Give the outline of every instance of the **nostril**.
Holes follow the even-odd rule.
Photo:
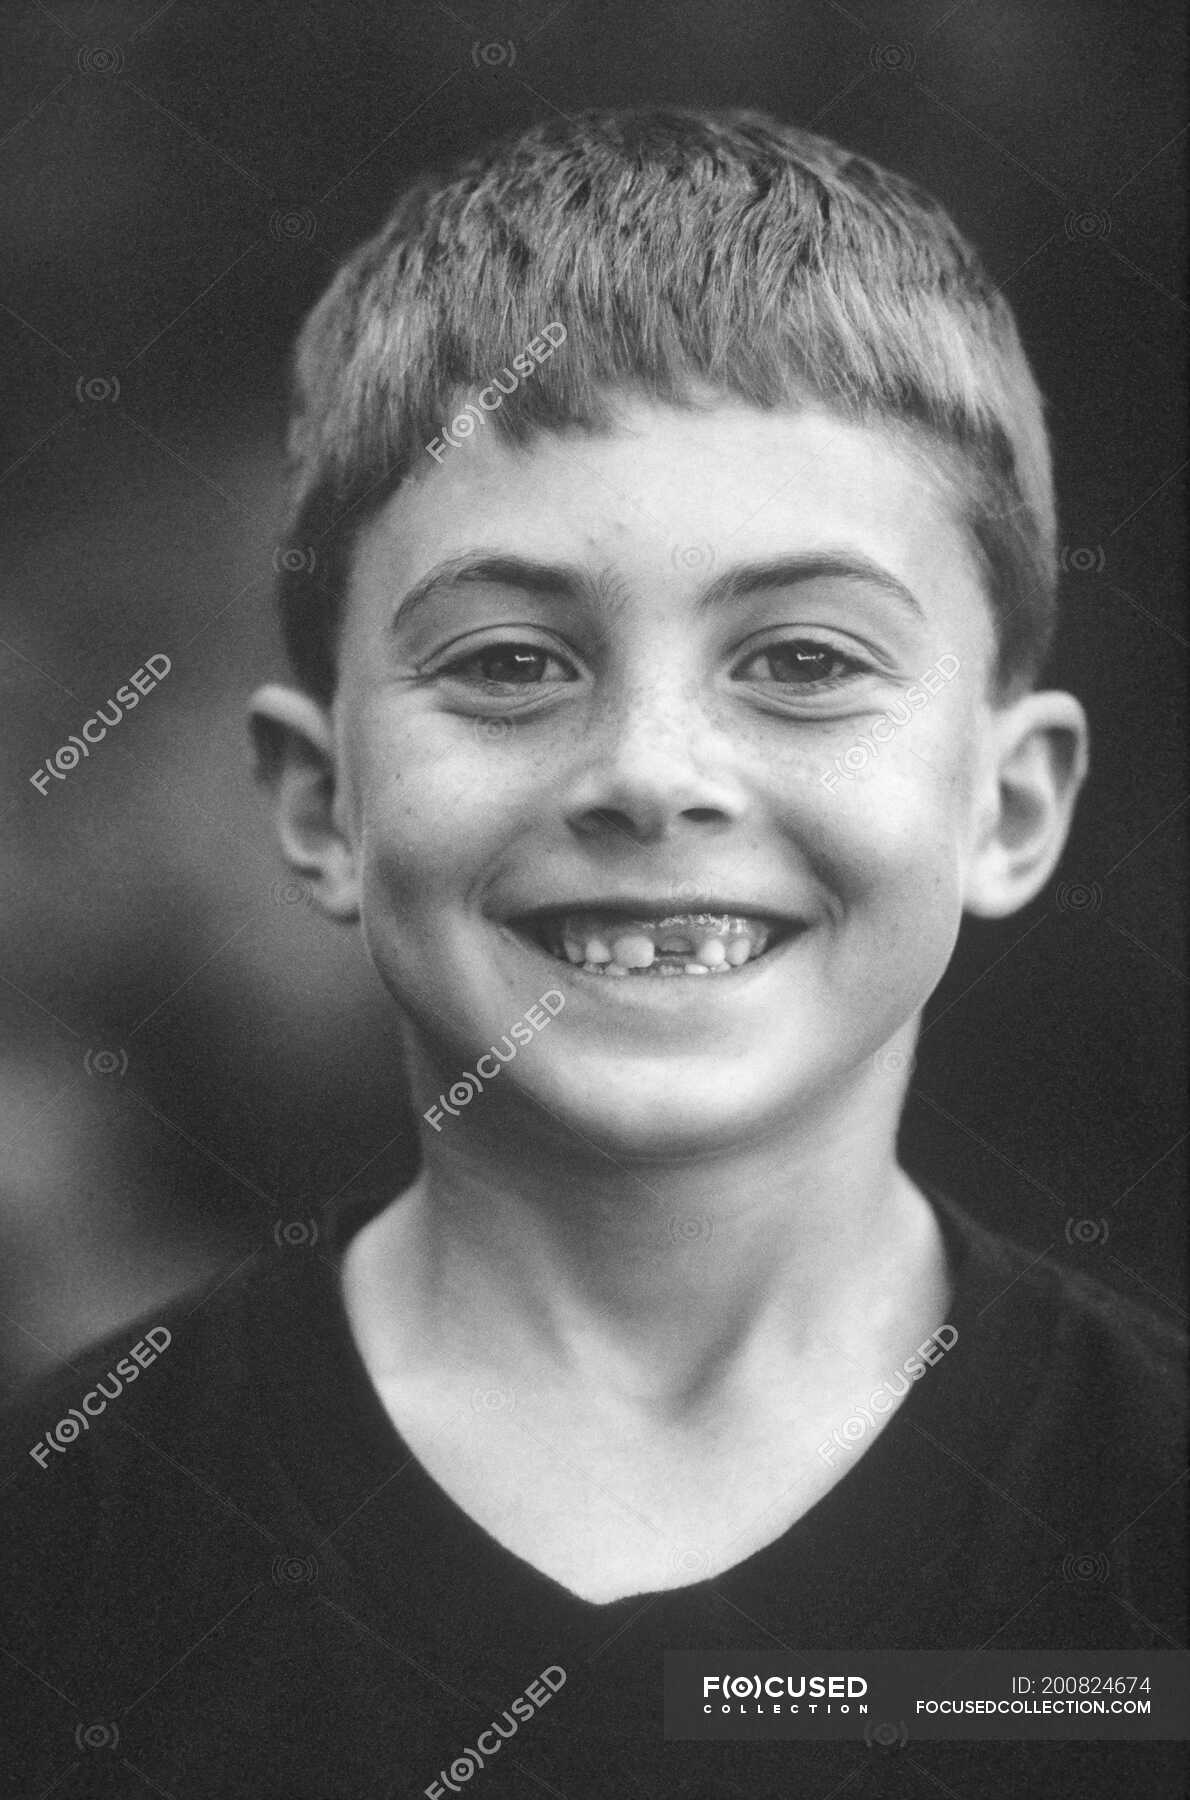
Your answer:
[[[638,842],[642,836],[642,825],[627,812],[612,808],[587,808],[572,818],[570,822],[572,828],[578,836],[606,839],[624,837]]]
[[[614,809],[594,808],[589,810],[587,818],[599,827],[621,831],[631,831],[634,823],[627,813]]]
[[[703,826],[721,826],[730,822],[727,812],[717,807],[696,806],[682,809],[675,814],[663,805],[642,805],[636,808],[592,807],[585,809],[572,821],[573,827],[580,835],[611,834],[627,836],[637,841],[650,840],[662,835],[679,820]]]

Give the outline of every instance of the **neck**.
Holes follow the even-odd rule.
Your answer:
[[[940,1245],[931,1209],[895,1164],[895,1137],[900,1095],[868,1088],[809,1120],[711,1156],[628,1161],[551,1136],[526,1144],[525,1121],[485,1119],[474,1107],[450,1134],[427,1145],[424,1169],[412,1189],[367,1228],[365,1296],[370,1312],[406,1321],[389,1339],[393,1361],[449,1355],[506,1371],[547,1369],[577,1390],[595,1388],[674,1412],[762,1367],[859,1360],[872,1346],[903,1331],[906,1295],[927,1286],[928,1331],[940,1306]]]

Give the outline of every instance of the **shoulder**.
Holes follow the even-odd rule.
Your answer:
[[[980,1231],[982,1243],[977,1253],[982,1275],[981,1315],[990,1331],[1017,1337],[1022,1352],[1046,1368],[1053,1390],[1089,1384],[1101,1403],[1110,1404],[1125,1390],[1133,1406],[1143,1397],[1184,1415],[1187,1354],[1187,1333],[1172,1313],[1163,1314],[1132,1299],[1107,1282],[1068,1265],[1053,1247],[1039,1254],[1002,1235]]]
[[[308,1448],[340,1409],[338,1386],[324,1371],[342,1350],[346,1330],[337,1282],[343,1221],[328,1207],[315,1227],[281,1236],[217,1270],[211,1280],[76,1353],[26,1387],[0,1413],[0,1483],[9,1530],[0,1536],[0,1590],[7,1575],[34,1600],[56,1585],[63,1609],[85,1605],[122,1581],[132,1589],[156,1557],[168,1563],[181,1544],[196,1583],[206,1554],[232,1562],[245,1542],[256,1560],[270,1533],[259,1521],[272,1518],[284,1529],[293,1493],[276,1453],[286,1434]],[[31,1548],[42,1552],[40,1574],[32,1571]]]
[[[962,1438],[989,1513],[988,1537],[1009,1576],[1026,1564],[1032,1539],[1045,1552],[1042,1573],[1062,1582],[1107,1583],[1148,1620],[1170,1616],[1183,1585],[1182,1561],[1186,1515],[1187,1336],[1175,1319],[1161,1315],[1050,1253],[1039,1253],[985,1228],[946,1202],[945,1228],[959,1263],[953,1304],[959,1344],[947,1360],[952,1396],[948,1419],[964,1416]]]
[[[1069,1265],[1056,1243],[1040,1253],[982,1225],[953,1201],[930,1189],[956,1270],[956,1303],[974,1341],[994,1350],[1018,1373],[1032,1368],[1054,1394],[1089,1386],[1100,1401],[1110,1404],[1122,1383],[1134,1402],[1142,1396],[1184,1415],[1186,1394],[1187,1333],[1173,1313],[1140,1304],[1110,1284]]]
[[[1020,1273],[1021,1306],[1034,1306],[1038,1317],[1033,1349],[1035,1377],[1032,1402],[1036,1433],[1052,1429],[1064,1444],[1088,1446],[1094,1455],[1100,1480],[1117,1484],[1120,1494],[1154,1499],[1186,1472],[1188,1345],[1185,1331],[1174,1321],[1136,1303],[1107,1284],[1047,1258]]]
[[[1163,1316],[1070,1264],[1053,1248],[1039,1253],[981,1225],[952,1202],[934,1194],[955,1271],[952,1318],[958,1334],[958,1348],[947,1360],[954,1394],[982,1423],[987,1451],[1027,1489],[1075,1517],[1081,1499],[1100,1495],[1104,1512],[1118,1512],[1120,1526],[1152,1504],[1179,1503],[1185,1483],[1188,1348],[1186,1334],[1173,1316]]]
[[[0,1414],[0,1472],[6,1527],[0,1543],[0,1583],[19,1639],[69,1641],[72,1625],[109,1602],[118,1610],[133,1610],[142,1599],[158,1610],[164,1597],[139,1594],[151,1570],[176,1562],[178,1543],[208,1543],[234,1561],[239,1541],[248,1539],[241,1493],[253,1485],[252,1370],[244,1340],[247,1319],[268,1300],[275,1276],[263,1253],[198,1291],[188,1293],[79,1352],[26,1387]]]
[[[1062,1234],[1040,1251],[986,1227],[944,1195],[928,1190],[947,1241],[952,1270],[951,1314],[958,1340],[930,1377],[932,1468],[957,1470],[962,1516],[949,1522],[969,1594],[1022,1643],[1124,1648],[1180,1642],[1185,1622],[1187,1339],[1176,1318],[1139,1303],[1071,1263],[1089,1248],[1068,1244]]]
[[[169,1418],[176,1426],[193,1413],[198,1395],[192,1379],[198,1365],[225,1376],[235,1368],[239,1317],[246,1294],[260,1281],[259,1258],[253,1257],[238,1270],[223,1270],[206,1286],[182,1294],[61,1359],[22,1388],[0,1411],[0,1446],[9,1483],[15,1476],[14,1456],[24,1454],[41,1473],[101,1464],[126,1448],[110,1428],[128,1430],[157,1418]]]
[[[290,1572],[295,1546],[307,1547],[313,1534],[275,1449],[278,1431],[318,1456],[320,1421],[335,1397],[317,1388],[317,1369],[334,1322],[334,1262],[319,1253],[273,1245],[219,1273],[214,1281],[93,1344],[29,1386],[0,1417],[0,1471],[5,1529],[0,1534],[0,1584],[5,1616],[0,1674],[0,1714],[9,1719],[28,1792],[47,1790],[92,1720],[119,1720],[136,1707],[128,1739],[158,1730],[181,1756],[188,1731],[202,1734],[214,1708],[248,1740],[259,1723],[251,1708],[286,1702],[276,1667],[293,1653],[304,1587]]]

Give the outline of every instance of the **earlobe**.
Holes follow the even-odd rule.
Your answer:
[[[351,922],[359,918],[359,885],[354,848],[344,831],[336,804],[339,772],[335,740],[327,709],[301,691],[270,683],[254,694],[249,708],[257,779],[270,795],[285,863],[305,883],[316,903],[330,918]]]
[[[992,715],[993,737],[977,803],[979,819],[969,857],[964,894],[964,910],[981,917],[1001,919],[1021,909],[1041,891],[1057,864],[1069,834],[1075,804],[1088,768],[1088,726],[1082,706],[1069,694],[1053,691],[1028,694]]]

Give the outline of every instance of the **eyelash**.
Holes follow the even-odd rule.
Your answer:
[[[828,657],[834,664],[843,666],[846,673],[823,677],[804,683],[794,682],[778,684],[809,692],[829,691],[843,684],[846,680],[872,672],[872,666],[825,640],[809,637],[796,637],[777,641],[752,651],[745,660],[751,662],[759,658],[787,652],[795,653],[807,649],[818,655]]]
[[[468,678],[464,672],[484,659],[527,652],[532,656],[562,666],[565,660],[558,654],[528,640],[511,640],[490,644],[471,651],[441,666],[435,674],[460,680],[495,697],[513,691],[527,691],[548,685],[545,681],[529,682],[506,681],[490,677]],[[857,676],[872,672],[872,666],[820,638],[795,637],[774,642],[749,652],[744,662],[753,662],[762,657],[809,649],[812,653],[829,658],[834,664],[843,666],[844,672],[803,682],[773,682],[779,686],[805,693],[829,692]]]

